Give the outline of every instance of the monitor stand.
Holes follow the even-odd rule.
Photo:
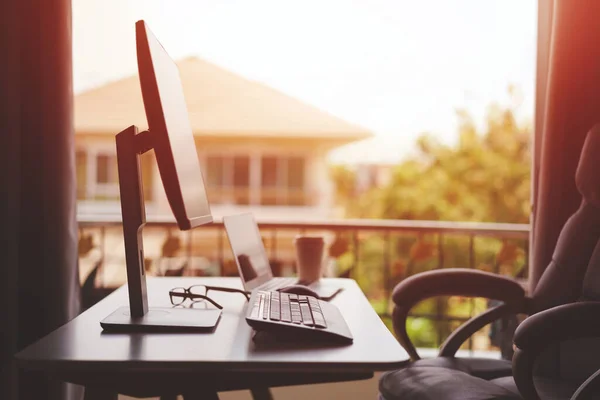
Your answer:
[[[129,307],[125,306],[116,310],[100,323],[104,330],[118,332],[185,332],[192,331],[196,332],[209,331],[213,331],[219,321],[221,314],[221,310],[209,309],[194,309],[174,307],[173,308],[165,307],[160,308],[156,307],[149,308],[145,315],[141,317],[132,317]]]
[[[116,135],[117,159],[126,261],[129,298],[129,307],[123,307],[115,311],[101,322],[102,327],[107,330],[130,331],[182,330],[205,330],[214,328],[218,322],[221,314],[221,310],[205,309],[192,309],[177,307],[148,308],[146,277],[143,249],[142,229],[146,222],[140,162],[140,155],[154,148],[153,136],[150,131],[144,131],[139,134],[136,126],[131,126]],[[167,299],[168,293],[163,294]]]

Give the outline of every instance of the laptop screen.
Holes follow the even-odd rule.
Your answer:
[[[251,213],[223,217],[223,221],[230,244],[245,290],[251,291],[269,280],[273,277],[272,272],[266,252],[255,219]]]

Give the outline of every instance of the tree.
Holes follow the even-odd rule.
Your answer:
[[[519,125],[516,120],[514,107],[503,108],[493,104],[488,111],[485,132],[478,132],[472,117],[465,111],[458,111],[459,122],[458,143],[453,146],[442,144],[431,135],[423,134],[418,140],[418,155],[401,163],[394,168],[393,176],[388,186],[375,188],[364,194],[362,198],[355,198],[348,210],[348,215],[375,218],[398,219],[523,223],[529,222],[530,194],[531,125],[526,123]]]
[[[516,101],[510,106],[504,107],[494,104],[489,107],[484,129],[480,131],[467,111],[459,110],[458,142],[453,145],[442,144],[430,134],[422,134],[417,141],[418,154],[394,167],[391,181],[386,186],[373,188],[364,193],[357,193],[352,170],[337,166],[332,175],[336,190],[338,205],[344,206],[348,217],[423,220],[529,223],[530,195],[531,124],[518,123]],[[390,273],[391,279],[386,290],[382,290],[381,252],[384,247],[379,237],[371,237],[361,242],[360,274],[355,277],[374,303],[386,304],[390,288],[406,277],[422,271],[439,267],[436,255],[439,238],[428,235],[413,237],[399,235],[392,238],[395,249]],[[481,269],[500,270],[500,266],[508,266],[507,273],[514,274],[527,263],[523,245],[491,238],[483,238],[475,242],[475,258],[482,264]],[[441,332],[443,337],[451,330],[450,323],[442,321],[432,321],[427,318],[411,319],[408,328],[415,343],[421,346],[434,346],[444,339],[431,332]],[[467,266],[469,262],[468,242],[455,237],[445,237],[441,245],[444,249],[444,267]],[[414,311],[425,315],[446,314],[450,308],[453,315],[469,313],[471,305],[460,300],[446,302],[436,299],[419,304]],[[488,303],[478,300],[476,308],[484,310]]]
[[[351,199],[353,199],[356,192],[356,174],[348,166],[342,165],[332,165],[329,170],[330,179],[331,179],[334,185],[334,200],[336,204],[345,208],[349,207],[351,203]]]

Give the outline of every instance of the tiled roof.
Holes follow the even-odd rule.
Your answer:
[[[352,124],[258,82],[251,81],[198,58],[187,58],[177,63],[179,68],[192,128],[196,136],[304,138],[310,138],[337,141],[341,143],[354,141],[370,137],[371,132],[359,126]],[[75,97],[75,132],[113,135],[130,125],[134,124],[143,129],[147,128],[139,81],[135,75],[80,94]]]

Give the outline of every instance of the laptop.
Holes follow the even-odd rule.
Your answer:
[[[223,218],[224,225],[243,285],[245,290],[250,292],[255,290],[266,291],[275,291],[290,286],[300,284],[296,278],[290,277],[274,277],[272,271],[267,254],[264,247],[258,226],[252,213],[246,213],[237,215],[227,216]],[[318,281],[304,285],[316,292],[322,300],[330,300],[342,289],[335,284]]]

